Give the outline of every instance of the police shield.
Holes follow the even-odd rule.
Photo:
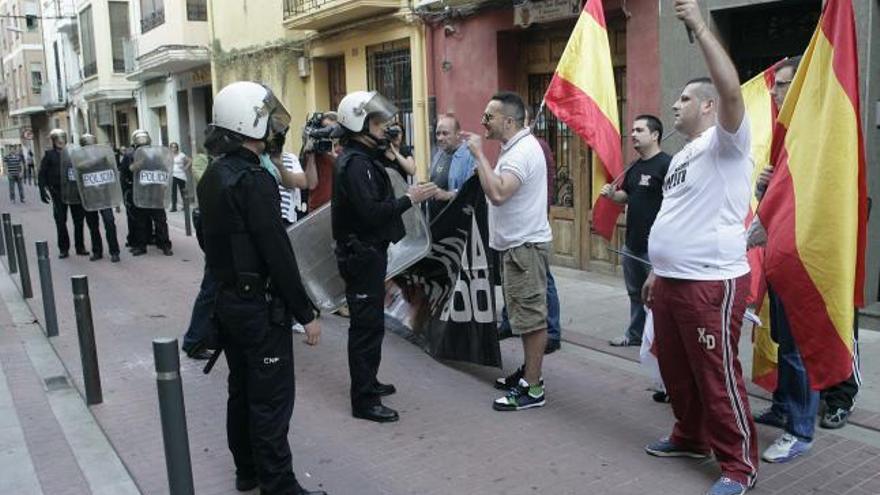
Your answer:
[[[388,253],[387,273],[386,278],[392,278],[424,257],[430,252],[431,246],[430,230],[421,209],[415,206],[410,208],[401,216],[405,227],[405,235],[403,239],[389,246]],[[408,185],[401,175],[396,170],[386,169],[391,180],[394,191],[396,197],[401,197],[406,193]]]
[[[332,235],[331,208],[329,203],[287,228],[288,237],[295,253],[303,285],[310,299],[322,312],[333,312],[345,303],[345,286],[338,269],[337,261],[334,251],[335,242]]]
[[[114,153],[110,145],[89,145],[83,147],[72,149],[70,155],[75,173],[76,183],[83,207],[86,211],[97,211],[108,208],[112,208],[120,205],[122,201],[122,193]]]
[[[60,184],[61,199],[64,204],[73,205],[81,203],[80,195],[77,184],[76,172],[71,157],[71,153],[76,147],[72,145],[67,145],[62,149],[61,156],[61,165],[60,169],[61,173]]]
[[[331,207],[328,203],[287,229],[289,239],[295,253],[303,284],[312,302],[322,311],[333,312],[345,303],[345,284],[339,272],[335,251],[335,242],[332,235]],[[431,245],[430,232],[420,209],[411,207],[403,216],[406,233],[404,238],[389,247],[386,279],[390,279],[415,263],[429,253]],[[407,185],[401,176],[396,172],[389,170],[396,197],[405,194]]]
[[[171,188],[173,157],[170,148],[159,146],[141,146],[135,150],[131,167],[133,178],[133,201],[135,206],[146,209],[167,209],[171,202]]]

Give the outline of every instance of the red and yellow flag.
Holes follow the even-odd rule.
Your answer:
[[[764,267],[767,279],[784,304],[793,335],[805,362],[812,388],[822,389],[848,379],[852,372],[854,310],[863,304],[864,268],[867,211],[864,148],[860,123],[856,34],[851,0],[828,0],[816,31],[804,56],[779,115],[774,133],[773,160],[775,172],[759,209],[759,215],[768,233]]]
[[[771,163],[771,150],[773,130],[778,110],[770,91],[774,83],[777,63],[743,84],[741,88],[752,137],[750,157],[754,165],[752,189],[764,167]],[[748,257],[751,270],[751,288],[748,304],[753,306],[761,321],[761,325],[756,325],[753,329],[753,347],[752,380],[761,387],[771,391],[775,390],[777,382],[777,345],[772,339],[770,333],[769,304],[767,304],[766,285],[763,274],[764,249],[759,246],[748,251]],[[747,228],[754,219],[754,211],[758,208],[757,200],[753,197],[746,223]]]
[[[594,172],[601,175],[596,183],[610,182],[623,172],[623,164],[615,82],[604,13],[601,0],[588,0],[569,39],[545,96],[545,103],[553,113],[583,139],[593,150]],[[593,210],[593,230],[610,241],[622,207],[599,195]],[[598,194],[597,188],[593,196]]]

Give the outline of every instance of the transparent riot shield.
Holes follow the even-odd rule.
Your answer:
[[[160,146],[142,146],[135,150],[131,167],[133,178],[133,201],[136,207],[148,209],[167,209],[171,203],[171,190],[173,155],[169,148]]]
[[[88,145],[88,146],[72,149],[70,155],[73,164],[79,195],[84,209],[88,211],[97,211],[108,208],[112,208],[120,205],[122,201],[122,193],[113,149],[108,145]]]
[[[72,151],[77,148],[73,145],[67,145],[62,149],[61,156],[61,165],[60,169],[61,173],[60,184],[61,199],[64,204],[72,205],[81,203],[81,200],[77,183],[76,173],[71,156]]]
[[[390,279],[403,271],[430,253],[431,243],[430,231],[422,209],[417,206],[412,206],[402,216],[405,228],[405,237],[398,242],[390,245],[388,251],[388,258],[386,278]],[[394,191],[396,197],[402,197],[406,192],[408,185],[401,175],[396,170],[386,169],[391,180]]]
[[[328,203],[287,229],[288,236],[296,256],[301,278],[306,291],[313,302],[322,311],[333,312],[345,303],[345,285],[339,272],[335,252],[335,243],[332,234],[331,207]],[[418,261],[429,253],[431,245],[430,233],[421,210],[415,207],[408,210],[403,217],[406,233],[403,239],[389,247],[386,279],[390,279]],[[406,191],[407,184],[397,172],[388,170],[397,197],[402,196]]]
[[[295,254],[303,285],[312,302],[323,312],[333,312],[345,304],[345,286],[338,269],[337,261],[334,250],[336,245],[332,235],[331,208],[329,203],[287,228],[287,233]]]

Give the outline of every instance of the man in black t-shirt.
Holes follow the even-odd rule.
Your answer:
[[[627,225],[624,250],[625,255],[622,261],[625,282],[630,300],[630,322],[624,336],[610,341],[611,346],[640,346],[646,317],[641,296],[641,289],[651,269],[648,257],[648,236],[662,202],[662,187],[671,159],[660,147],[663,129],[660,120],[652,115],[639,115],[634,121],[631,134],[634,148],[641,156],[626,170],[624,180],[617,191],[612,183],[604,185],[601,194],[618,203],[627,204],[626,221]]]

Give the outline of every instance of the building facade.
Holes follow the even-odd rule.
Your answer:
[[[0,3],[0,32],[0,52],[2,56],[3,87],[0,93],[0,125],[2,125],[2,144],[20,144],[26,156],[29,150],[37,156],[41,151],[39,133],[49,126],[43,104],[43,90],[46,77],[40,5],[36,0],[5,0]]]
[[[190,156],[204,144],[204,130],[209,123],[213,94],[210,69],[210,35],[207,0],[143,0],[136,3],[130,37],[125,44],[126,50],[125,70],[127,79],[138,84],[135,94],[136,105],[139,110],[139,124],[153,136],[154,143],[168,145],[172,142],[178,142],[181,150]],[[125,113],[117,111],[117,121]]]

